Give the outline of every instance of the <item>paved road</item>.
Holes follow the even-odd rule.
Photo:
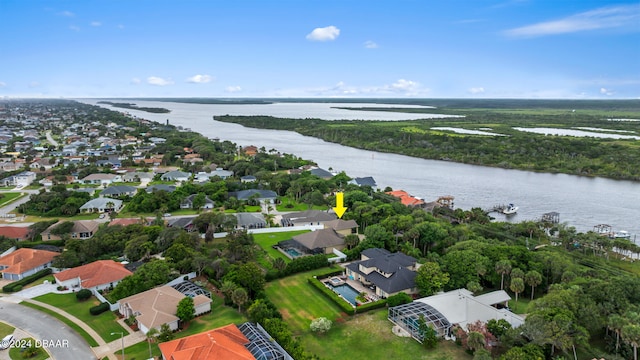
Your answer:
[[[9,298],[2,297],[0,300],[0,320],[10,324],[31,334],[38,340],[43,340],[59,342],[62,346],[58,347],[52,346],[47,347],[47,351],[51,354],[52,358],[58,360],[81,360],[96,359],[95,355],[83,338],[71,330],[58,320],[46,314],[18,304],[12,303]]]
[[[46,134],[47,141],[52,145],[56,147],[56,149],[59,145],[59,143],[53,139],[52,134],[51,136],[51,131],[47,131]]]

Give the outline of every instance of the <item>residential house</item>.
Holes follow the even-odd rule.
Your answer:
[[[323,179],[331,179],[334,175],[330,172],[326,170],[319,168],[315,168],[308,171],[313,175],[314,175]]]
[[[288,226],[313,225],[315,224],[319,225],[324,223],[330,221],[337,219],[336,214],[318,210],[306,210],[308,211],[290,213],[288,214],[283,214],[281,221],[282,226]]]
[[[106,213],[115,211],[119,211],[122,207],[123,201],[118,199],[106,198],[99,197],[101,198],[96,198],[89,201],[80,207],[80,212],[91,212]]]
[[[39,184],[48,187],[58,184],[70,184],[74,182],[76,177],[68,175],[66,176],[56,175],[52,175],[46,177],[39,181]]]
[[[40,170],[38,169],[44,168],[45,170],[49,170],[53,168],[58,165],[58,160],[55,158],[37,158],[32,161],[30,165],[29,165],[31,169]]]
[[[244,147],[242,150],[245,155],[249,156],[253,156],[257,155],[258,151],[258,149],[257,147],[253,145],[251,145]]]
[[[122,182],[122,177],[117,174],[98,173],[94,174],[91,174],[80,180],[79,181],[80,183],[87,184],[100,185],[106,187],[115,182]]]
[[[70,238],[75,239],[87,239],[92,237],[97,231],[101,223],[93,220],[77,220],[73,222],[73,226],[68,233]],[[61,240],[65,234],[56,234],[51,231],[63,223],[57,223],[52,225],[43,231],[41,235],[43,241],[54,240]]]
[[[251,175],[246,175],[241,177],[241,182],[244,183],[252,183],[257,181],[257,179],[255,176]]]
[[[418,293],[415,283],[415,279],[417,267],[417,263],[416,259],[401,252],[391,253],[385,249],[375,248],[363,250],[361,256],[361,260],[353,262],[346,266],[346,273],[349,278],[353,280],[359,281],[366,286],[374,285],[376,294],[383,299],[401,292],[404,292],[411,295]]]
[[[403,205],[410,207],[422,207],[425,205],[425,201],[419,198],[409,195],[406,191],[402,190],[396,190],[387,192],[385,193],[399,199]]]
[[[194,180],[196,182],[200,183],[204,183],[209,182],[211,178],[218,177],[223,180],[229,178],[233,176],[233,172],[231,171],[225,170],[221,168],[216,168],[216,169],[210,172],[199,172],[195,175]]]
[[[194,218],[195,220],[195,216],[192,217],[183,217],[171,219],[167,224],[168,227],[172,227],[181,228],[189,232],[191,232],[195,230],[193,223]]]
[[[174,171],[170,171],[162,175],[161,178],[162,182],[163,181],[187,182],[191,176],[191,175],[192,174],[176,170]]]
[[[171,341],[160,343],[159,346],[163,360],[252,360],[258,359],[283,360],[294,360],[273,338],[261,325],[247,322],[240,325],[231,324],[221,327]]]
[[[374,178],[370,176],[368,177],[358,177],[354,178],[347,183],[352,184],[354,184],[360,186],[368,186],[375,190],[376,188],[377,190],[377,184],[374,179]]]
[[[117,185],[113,186],[110,186],[100,192],[100,196],[112,197],[133,196],[136,194],[137,190],[135,187],[126,185]]]
[[[70,288],[77,288],[88,289],[94,292],[100,290],[112,288],[122,279],[132,274],[132,272],[126,269],[123,264],[110,260],[99,260],[91,263],[62,271],[58,273],[54,274],[57,284]]]
[[[338,219],[329,221],[323,223],[325,228],[330,228],[336,231],[339,235],[345,236],[351,234],[355,234],[358,227],[358,225],[355,220],[349,220]]]
[[[251,229],[264,228],[268,225],[262,213],[234,213],[237,220],[237,228],[242,229]]]
[[[305,233],[294,236],[290,241],[293,242],[288,244],[289,247],[293,246],[305,253],[314,254],[332,254],[334,249],[339,250],[344,249],[345,245],[344,237],[340,235],[334,230],[329,228],[330,229],[323,229]]]
[[[131,296],[119,300],[120,307],[119,311],[124,317],[134,316],[142,333],[146,334],[150,329],[154,328],[159,331],[162,324],[167,324],[171,330],[177,330],[179,319],[176,315],[177,307],[179,301],[186,297],[184,294],[170,286],[165,285]],[[193,297],[196,316],[211,311],[211,299],[204,295],[197,295]]]
[[[54,257],[58,256],[60,253],[43,250],[38,250],[27,248],[20,248],[0,258],[0,273],[4,279],[11,280],[19,280],[51,266]]]
[[[239,200],[242,201],[256,200],[262,203],[272,203],[276,200],[278,195],[274,191],[270,190],[249,189],[247,190],[242,190],[233,192],[229,192],[229,197],[234,197]]]
[[[0,237],[4,237],[10,239],[14,239],[18,241],[27,240],[29,237],[30,231],[29,227],[23,226],[0,226]]]
[[[492,319],[497,320],[506,320],[514,329],[524,324],[524,318],[504,308],[497,309],[494,305],[510,300],[510,296],[504,291],[500,290],[479,296],[475,296],[469,291],[465,289],[458,289],[415,300],[409,303],[390,308],[388,315],[389,320],[408,332],[415,339],[422,341],[422,331],[419,327],[419,321],[420,317],[424,318],[429,326],[435,330],[439,336],[447,337],[452,335],[451,330],[454,325],[458,325],[467,332],[467,325],[478,321],[486,322]]]
[[[4,186],[28,186],[34,181],[36,177],[36,173],[29,171],[24,171],[20,173],[0,180],[0,184]]]
[[[177,187],[173,185],[159,184],[155,184],[157,185],[152,185],[147,187],[146,190],[147,193],[151,193],[155,191],[165,191],[169,193],[174,192],[176,188]]]
[[[126,182],[150,182],[153,178],[153,174],[149,172],[127,172],[127,173],[123,175],[123,181]]]
[[[180,205],[180,208],[185,209],[193,209],[193,202],[196,197],[199,194],[192,194],[183,199]],[[205,195],[204,204],[199,208],[202,209],[212,209],[216,206],[215,205],[214,201],[209,198],[209,197]]]

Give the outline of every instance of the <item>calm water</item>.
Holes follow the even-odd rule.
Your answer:
[[[536,220],[544,213],[555,211],[560,213],[560,221],[576,227],[580,231],[592,230],[595,225],[604,223],[612,226],[614,230],[626,230],[640,238],[640,183],[599,178],[590,178],[559,174],[548,174],[486,167],[423,159],[351,148],[300,135],[294,132],[245,128],[239,125],[220,122],[212,120],[212,115],[229,113],[230,108],[245,115],[269,115],[286,117],[338,119],[345,110],[330,109],[329,104],[297,104],[295,111],[288,107],[270,107],[266,105],[215,105],[141,101],[136,101],[137,106],[164,107],[173,110],[168,114],[156,114],[127,110],[133,115],[164,123],[168,118],[171,124],[187,127],[206,136],[229,140],[243,146],[254,145],[293,154],[317,162],[320,167],[337,171],[345,171],[351,177],[373,176],[380,188],[390,186],[395,189],[403,189],[416,196],[432,201],[443,195],[454,195],[456,207],[467,209],[474,207],[488,208],[494,205],[512,203],[519,207],[518,213],[506,219],[503,215],[493,214],[498,219],[511,221]],[[362,119],[398,120],[397,114],[382,112],[364,112],[355,118]],[[81,100],[86,103],[96,104],[97,100]],[[254,113],[249,112],[245,107],[251,107]],[[277,112],[283,108],[287,108],[286,112]],[[412,119],[412,114],[402,115]]]

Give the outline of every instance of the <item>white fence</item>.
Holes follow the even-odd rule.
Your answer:
[[[253,229],[248,229],[247,232],[251,234],[276,233],[281,232],[285,232],[303,230],[310,230],[312,231],[324,229],[324,225],[301,225],[303,226],[280,227],[276,227]],[[213,238],[222,238],[227,236],[228,232],[223,232],[219,233],[215,233]]]

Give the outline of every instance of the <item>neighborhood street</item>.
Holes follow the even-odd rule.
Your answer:
[[[25,331],[33,336],[38,340],[61,345],[59,346],[48,346],[46,349],[53,359],[62,360],[78,360],[97,359],[94,353],[89,346],[80,336],[58,320],[46,314],[15,303],[14,298],[8,297],[0,297],[0,320]]]

